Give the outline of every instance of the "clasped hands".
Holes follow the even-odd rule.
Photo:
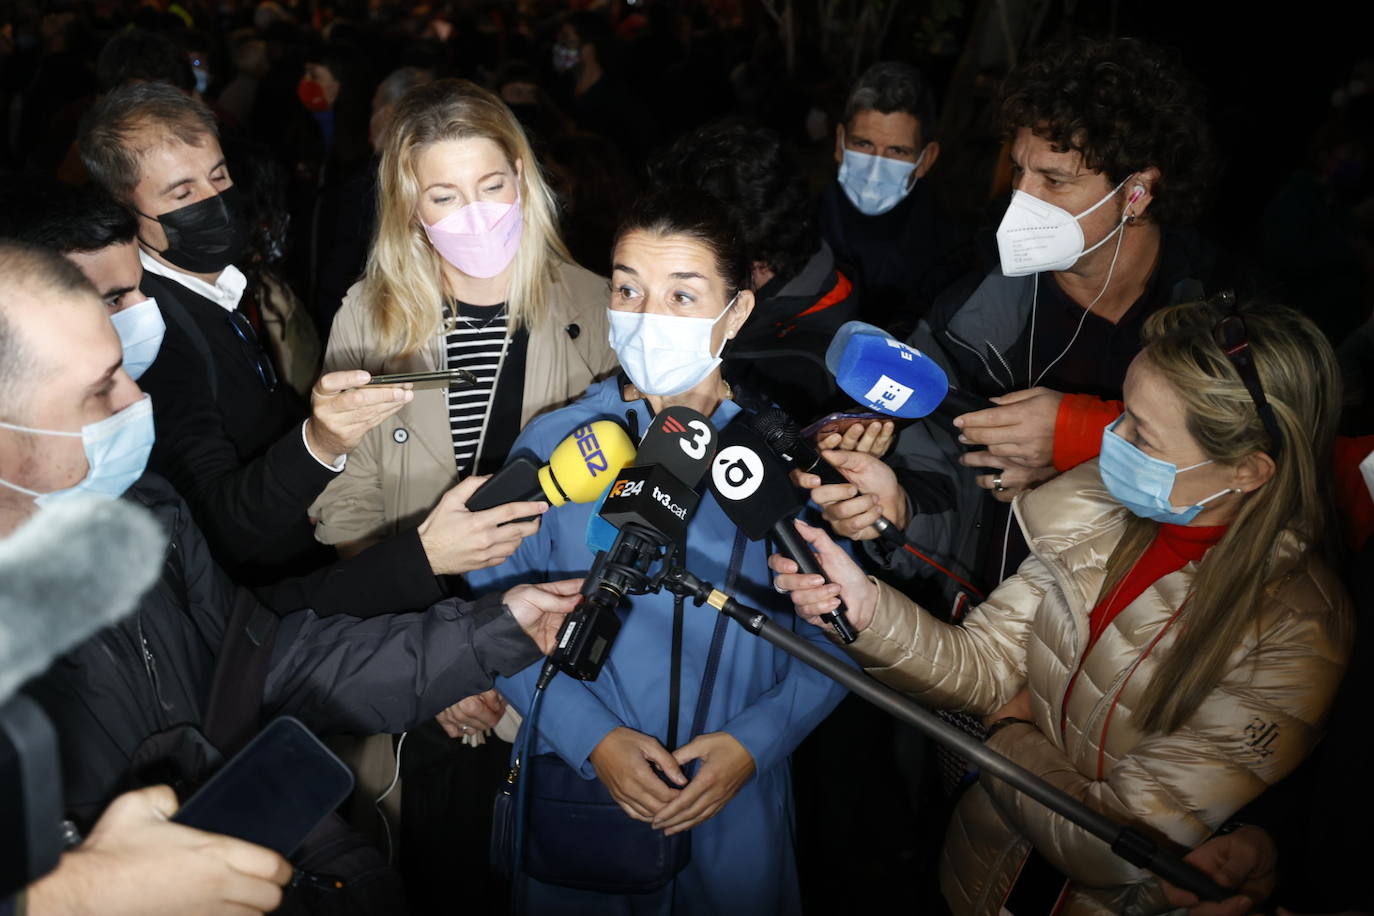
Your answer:
[[[751,777],[755,770],[754,759],[739,741],[724,731],[702,734],[671,753],[653,737],[621,725],[607,734],[588,757],[600,780],[628,816],[671,835],[692,829],[718,813]],[[682,768],[695,759],[701,762],[690,782]],[[652,767],[655,765],[668,781],[661,779]]]

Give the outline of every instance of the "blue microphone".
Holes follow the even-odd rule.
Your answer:
[[[951,386],[944,370],[939,364],[919,350],[898,340],[879,328],[859,321],[850,321],[840,327],[827,350],[826,364],[840,388],[859,403],[876,412],[903,419],[920,419],[936,411],[951,417],[996,405],[986,399]]]

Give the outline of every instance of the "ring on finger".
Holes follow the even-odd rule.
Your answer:
[[[784,595],[789,594],[789,590],[782,587],[776,579],[775,579],[772,586],[775,592],[779,594]]]
[[[1007,489],[1003,484],[1001,475],[993,478],[993,490],[996,492],[1003,492]]]

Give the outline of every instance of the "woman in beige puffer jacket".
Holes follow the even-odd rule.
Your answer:
[[[1029,558],[958,626],[941,623],[895,590],[868,578],[818,530],[805,530],[833,584],[794,574],[790,561],[774,557],[779,587],[791,589],[799,612],[815,621],[843,596],[861,636],[847,649],[871,674],[928,705],[973,712],[992,724],[988,745],[1069,794],[1148,835],[1190,848],[1202,842],[1237,810],[1296,767],[1312,748],[1343,672],[1350,642],[1350,609],[1343,588],[1316,551],[1328,518],[1318,469],[1328,467],[1338,393],[1330,349],[1310,322],[1285,309],[1247,310],[1243,326],[1272,415],[1266,419],[1237,368],[1212,338],[1222,314],[1197,304],[1160,312],[1146,327],[1147,345],[1126,376],[1126,412],[1111,432],[1127,442],[1017,500],[1015,510],[1032,552]],[[1104,843],[993,778],[983,778],[962,797],[948,831],[942,861],[942,889],[955,914],[999,914],[1032,850],[1068,881],[1064,914],[1168,912],[1153,876],[1115,856]],[[1219,540],[1201,556],[1132,589],[1130,573],[1166,519],[1170,531],[1197,532],[1212,525]],[[1150,476],[1164,472],[1154,505],[1149,505]]]

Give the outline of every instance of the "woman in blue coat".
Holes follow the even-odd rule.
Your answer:
[[[554,752],[586,779],[599,778],[627,815],[669,833],[691,830],[692,862],[661,892],[620,897],[552,886],[523,876],[516,894],[522,909],[537,913],[799,913],[788,755],[843,697],[842,687],[705,608],[686,603],[682,629],[678,740],[667,737],[674,599],[664,592],[630,597],[621,604],[623,626],[598,680],[583,683],[560,674],[547,690],[531,754]],[[665,191],[641,201],[619,232],[614,250],[610,298],[610,337],[626,375],[593,385],[578,402],[530,422],[515,445],[544,459],[571,430],[597,419],[616,419],[635,431],[646,429],[652,413],[675,403],[696,409],[721,430],[740,410],[720,372],[720,351],[745,322],[753,305],[749,266],[726,216],[696,191]],[[722,588],[733,578],[733,595],[840,654],[815,628],[799,625],[786,602],[771,587],[765,543],[745,541],[708,492],[687,527],[685,567]],[[500,566],[470,573],[473,589],[482,593],[513,583],[586,574],[595,555],[586,538],[595,506],[568,504],[545,515],[541,529]],[[720,661],[701,733],[689,735],[717,623],[722,627]],[[518,710],[528,710],[538,673],[538,666],[498,683],[498,689]],[[690,782],[682,771],[696,761]]]

